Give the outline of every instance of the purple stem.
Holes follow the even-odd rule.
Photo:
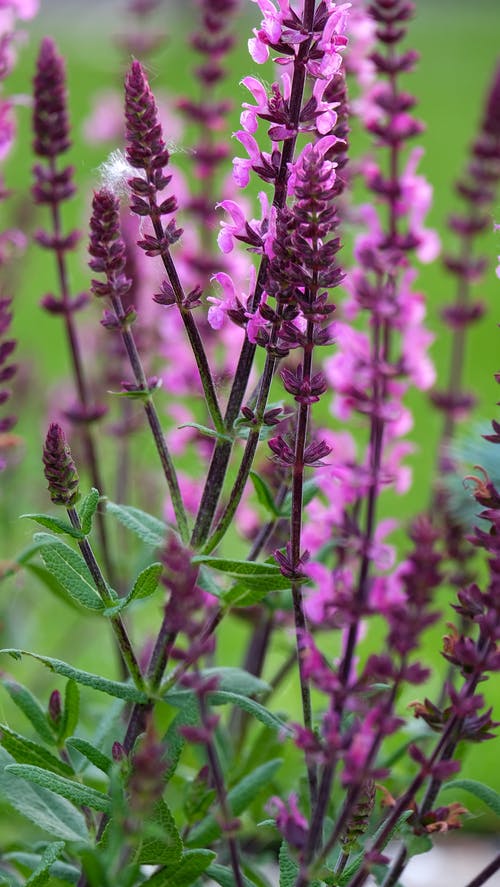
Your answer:
[[[220,764],[215,745],[212,739],[207,739],[206,744],[207,755],[212,775],[215,789],[221,813],[221,824],[228,844],[231,863],[235,880],[236,887],[244,887],[244,883],[240,867],[238,847],[235,839],[231,832],[232,824],[231,810],[230,812],[224,781],[224,776]],[[199,698],[202,723],[206,723],[206,710],[203,698]]]
[[[199,508],[190,544],[195,548],[201,547],[208,537],[223,485],[231,453],[232,443],[225,441],[218,441],[214,450]],[[242,404],[255,354],[256,346],[245,338],[240,355],[224,418],[225,430],[231,431]],[[290,100],[291,127],[296,129],[300,117],[306,72],[304,63],[311,41],[306,39],[300,46],[294,66]],[[292,161],[296,142],[296,135],[284,140],[279,172],[276,179],[273,205],[279,210],[285,206],[288,175],[288,164]],[[265,284],[268,261],[267,256],[262,256],[260,264],[254,294],[248,310],[254,312],[258,307]],[[305,30],[310,31],[313,23],[315,7],[315,0],[305,0],[303,21]]]
[[[480,887],[488,881],[490,877],[500,869],[500,853],[474,878],[465,887]]]
[[[54,250],[59,280],[61,299],[64,310],[63,315],[75,386],[80,405],[86,416],[90,403],[90,398],[84,370],[80,347],[73,315],[69,290],[68,277],[64,250],[57,244],[62,238],[62,231],[59,202],[51,202],[52,224],[56,243]],[[81,432],[87,463],[89,467],[93,485],[103,494],[104,488],[93,435],[88,424],[84,422]],[[98,510],[96,514],[97,528],[105,566],[110,581],[114,584],[114,569],[109,549],[109,545],[103,512]],[[50,173],[53,178],[57,175],[56,159],[52,156],[49,160]]]
[[[174,510],[182,541],[187,542],[189,535],[187,520],[177,476],[165,439],[157,411],[149,391],[148,383],[132,332],[128,326],[126,314],[120,297],[114,294],[110,297],[112,305],[120,324],[122,338],[137,385],[140,391],[144,392],[144,408],[169,489]]]

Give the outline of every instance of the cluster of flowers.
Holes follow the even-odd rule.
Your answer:
[[[409,489],[412,416],[405,399],[410,387],[426,391],[435,385],[423,295],[415,290],[414,260],[433,263],[441,251],[437,234],[425,226],[433,190],[418,170],[422,149],[407,146],[423,129],[413,112],[417,99],[400,84],[414,69],[418,54],[403,47],[413,6],[405,0],[339,3],[328,0],[255,0],[263,18],[248,44],[255,64],[276,63],[277,80],[269,85],[253,74],[241,80],[248,93],[235,137],[246,154],[233,159],[232,176],[219,183],[230,149],[221,136],[231,104],[217,95],[234,40],[230,30],[240,6],[237,0],[199,0],[199,24],[190,45],[203,59],[194,72],[203,98],[178,100],[175,108],[197,131],[191,185],[177,168],[143,64],[132,60],[125,78],[125,148],[114,152],[93,195],[89,250],[92,294],[103,307],[95,360],[89,361],[77,319],[91,295],[70,292],[69,259],[81,239],[78,231],[63,232],[63,205],[75,194],[74,169],[61,161],[71,146],[64,64],[51,38],[42,40],[34,83],[34,202],[48,209],[51,223],[34,240],[55,257],[60,292],[43,296],[42,307],[62,320],[69,350],[75,398],[49,427],[43,465],[53,503],[65,507],[70,524],[44,517],[46,527],[71,535],[81,554],[63,555],[88,585],[80,601],[107,612],[127,682],[113,685],[131,705],[124,736],[115,737],[107,767],[87,742],[85,755],[105,773],[118,773],[128,808],[116,814],[127,840],[117,853],[120,870],[137,863],[137,882],[161,886],[182,840],[162,799],[186,741],[201,748],[205,761],[190,785],[205,813],[216,811],[205,834],[221,835],[232,884],[244,885],[238,804],[252,792],[230,791],[225,768],[232,755],[221,751],[224,722],[211,705],[235,702],[244,710],[228,720],[235,759],[244,747],[251,713],[268,725],[278,723],[305,759],[305,789],[267,801],[283,842],[279,857],[297,887],[322,881],[359,887],[381,866],[385,885],[396,884],[409,854],[405,845],[393,862],[382,851],[402,820],[418,836],[460,827],[464,807],[436,805],[440,787],[460,766],[454,758],[459,743],[490,740],[497,725],[477,685],[500,667],[500,493],[488,476],[473,476],[473,492],[489,531],[476,528],[467,551],[483,548],[490,557],[487,589],[455,569],[465,558],[440,489],[435,510],[416,518],[408,531],[404,558],[385,540],[399,522],[378,517],[385,488],[401,495]],[[88,538],[99,495],[90,493],[78,511],[80,479],[61,425],[67,425],[93,486],[104,496],[112,473],[100,457],[103,426],[119,438],[117,470],[121,503],[131,494],[131,433],[141,429],[144,412],[167,486],[166,526],[148,514],[124,510],[128,526],[140,523],[145,541],[167,532],[160,563],[149,564],[127,595],[123,565],[112,551],[105,508],[96,510],[97,555]],[[472,404],[459,375],[466,327],[482,314],[466,288],[484,273],[486,263],[472,257],[473,240],[484,230],[500,171],[500,81],[496,76],[466,174],[457,187],[468,208],[449,223],[461,240],[460,254],[444,261],[460,282],[457,301],[442,314],[457,334],[448,391],[433,391],[432,400],[446,414],[443,443],[449,442],[456,420]],[[439,619],[434,597],[454,569],[460,624],[445,636],[443,654],[450,668],[438,699],[413,702],[410,719],[423,721],[430,730],[408,746],[408,777],[404,785],[383,762],[384,741],[407,723],[397,706],[402,689],[426,684],[431,671],[422,660],[423,633]],[[271,689],[262,681],[277,632],[293,634],[294,648],[271,682],[273,689],[297,665],[303,721],[286,725],[252,696]],[[236,606],[251,635],[234,691],[224,689],[229,669],[217,669],[217,627]],[[166,599],[159,631],[136,652],[121,614],[126,605],[153,592],[161,572]],[[348,162],[350,113],[356,113],[377,150],[351,170]],[[114,838],[101,842],[120,792],[110,778],[110,802],[100,801],[96,853],[111,853]],[[155,707],[164,699],[186,700],[161,741],[154,730]],[[86,127],[92,136],[118,137],[107,96]],[[384,651],[359,656],[367,625],[382,618]],[[339,265],[340,231],[355,222],[354,268]],[[124,44],[145,59],[163,38],[145,29]],[[225,540],[235,522],[249,546],[247,561],[233,559]],[[133,0],[126,9],[143,23],[161,7],[158,0]],[[0,344],[0,385],[12,376],[12,340]],[[349,202],[354,174],[361,175],[369,201],[358,207]],[[61,699],[54,690],[47,713],[55,731],[62,729]],[[238,191],[258,182],[259,219]],[[153,814],[153,834],[137,852],[137,834]],[[9,302],[0,297],[0,337],[9,329]],[[162,384],[170,394],[167,432],[159,406]],[[117,408],[102,403],[105,387],[120,388]],[[104,365],[98,397],[88,367],[99,368],[98,350]],[[229,884],[208,857],[199,871]],[[156,861],[164,866],[147,881],[139,863]],[[94,884],[89,855],[78,885]],[[159,822],[169,833],[169,850],[155,837]],[[250,500],[253,489],[267,512],[265,522]],[[184,827],[185,863],[195,816]],[[356,99],[348,99],[348,73],[358,81]],[[500,424],[494,421],[490,443],[500,442]],[[382,812],[376,813],[376,786],[383,793]],[[36,10],[16,4],[16,12],[27,17]],[[58,560],[56,578],[64,585],[66,575]],[[9,432],[14,418],[1,422],[0,433]],[[473,884],[479,887],[492,872],[491,866]],[[183,473],[193,452],[194,472]],[[343,427],[354,418],[356,435]]]

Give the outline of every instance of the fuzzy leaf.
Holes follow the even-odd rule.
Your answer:
[[[153,563],[144,569],[138,576],[130,593],[115,606],[105,609],[105,616],[111,616],[115,615],[129,606],[133,601],[146,598],[152,595],[158,587],[158,581],[164,566],[160,563]]]
[[[259,721],[272,729],[292,735],[293,731],[282,719],[255,700],[249,698],[240,694],[224,691],[216,691],[208,696],[211,705],[233,704],[252,715]]]
[[[55,518],[49,515],[38,513],[22,514],[20,518],[25,518],[30,519],[39,524],[53,531],[54,533],[68,535],[73,538],[78,539],[84,539],[84,533],[80,530],[72,526],[69,522],[59,518]]]
[[[220,598],[224,591],[218,586],[210,572],[210,571],[203,566],[201,566],[199,571],[197,584],[205,591],[211,594],[216,598]]]
[[[235,786],[228,792],[227,797],[228,805],[232,815],[237,816],[244,812],[260,791],[267,787],[278,769],[282,763],[282,758],[269,761],[257,768],[251,773],[247,775]],[[196,845],[210,843],[218,838],[221,832],[220,824],[213,815],[209,815],[193,828],[189,837],[189,843]]]
[[[320,490],[316,481],[312,479],[304,481],[302,500],[304,506],[308,504],[316,497]],[[280,517],[286,518],[291,516],[292,498],[292,494],[290,490],[287,494],[280,510]]]
[[[143,542],[154,547],[160,547],[164,546],[168,530],[167,525],[155,517],[134,507],[121,505],[106,500],[106,512],[111,514],[115,517],[128,529],[136,534]]]
[[[218,690],[224,691],[245,696],[249,696],[267,691],[271,688],[267,682],[238,667],[213,667],[200,670],[200,677],[207,678],[218,677]],[[189,696],[193,696],[192,690],[187,689],[169,691],[167,695],[168,700],[171,704],[178,705]]]
[[[77,750],[85,758],[97,768],[108,775],[114,762],[91,743],[83,739],[71,735],[66,741],[66,745]]]
[[[252,577],[257,579],[275,575],[280,573],[280,569],[276,564],[261,562],[213,557],[209,555],[201,555],[193,557],[192,562],[195,563],[205,564],[213,569],[238,577],[244,576]]]
[[[7,691],[12,700],[28,719],[36,731],[43,740],[50,744],[54,744],[55,738],[48,722],[47,715],[36,698],[31,693],[27,688],[6,676],[1,676],[0,680]]]
[[[364,860],[364,853],[360,853],[351,864],[347,866],[338,881],[339,887],[347,887],[351,880],[360,868]],[[380,847],[378,851],[383,851],[387,845],[398,832],[402,830],[408,819],[413,815],[413,811],[407,810],[401,816],[395,824],[393,828]],[[377,841],[378,836],[384,828],[383,821],[371,839]]]
[[[55,860],[50,869],[50,874],[56,879],[74,884],[78,882],[80,875],[80,870],[74,866],[67,863]],[[41,853],[30,853],[19,851],[14,851],[2,855],[2,859],[7,862],[11,861],[31,870],[33,872],[40,863],[41,857]]]
[[[68,800],[77,805],[87,806],[106,813],[111,811],[111,802],[109,797],[103,793],[94,789],[35,766],[19,764],[11,764],[6,767],[7,772],[36,784]]]
[[[61,584],[74,600],[87,609],[96,610],[103,610],[103,604],[96,590],[94,581],[88,567],[81,555],[62,542],[47,534],[36,534],[34,538],[38,541],[42,541],[40,553],[48,570]]]
[[[198,431],[201,435],[227,442],[232,443],[233,437],[227,434],[221,433],[216,430],[204,425],[197,423],[186,423],[178,426],[179,429],[192,428]]]
[[[39,580],[55,597],[63,602],[81,615],[82,613],[82,608],[71,596],[51,572],[42,565],[34,563],[27,563],[24,568]],[[88,611],[89,614],[94,611]]]
[[[52,671],[75,681],[80,684],[94,688],[111,696],[135,702],[147,703],[147,695],[132,685],[108,679],[101,676],[78,669],[60,660],[45,656],[21,649],[5,648],[0,651],[11,656],[15,659],[19,659],[24,655],[30,656],[43,664]]]
[[[279,517],[279,511],[274,502],[274,497],[269,487],[260,475],[252,471],[250,473],[250,478],[252,482],[259,502],[273,518]]]
[[[62,742],[69,735],[73,734],[78,724],[79,716],[79,711],[80,695],[78,686],[75,680],[71,679],[66,683],[65,692],[64,704],[61,724],[59,732],[59,738]]]
[[[280,887],[293,887],[297,879],[299,868],[298,864],[291,856],[287,843],[283,841],[280,846],[279,859],[279,883]]]
[[[236,560],[200,555],[192,558],[193,565],[199,563],[225,574],[238,580],[236,591],[229,589],[223,592],[221,598],[227,604],[232,604],[232,597],[236,600],[242,596],[240,586],[250,590],[259,595],[259,601],[269,591],[285,589],[290,588],[290,580],[283,576],[277,564],[272,563],[254,562],[242,560]]]
[[[253,606],[261,602],[270,592],[276,590],[267,588],[265,583],[258,584],[258,587],[250,586],[243,581],[235,583],[232,587],[221,594],[221,600],[226,606],[237,607],[244,607]],[[280,581],[285,581],[285,577],[280,577]],[[288,589],[290,586],[290,581],[288,580]]]
[[[2,745],[18,763],[27,764],[31,764],[42,767],[64,776],[72,776],[74,771],[69,765],[51,753],[44,747],[14,731],[2,724],[0,727],[0,741]]]
[[[62,840],[71,842],[88,843],[89,839],[84,817],[73,805],[66,800],[38,786],[27,783],[7,771],[7,766],[12,764],[13,760],[4,749],[0,749],[0,795],[18,812],[41,829],[51,835]]]
[[[245,670],[238,667],[215,667],[203,669],[201,672],[202,677],[218,677],[218,689],[247,696],[270,690],[270,686],[267,682]]]
[[[93,518],[98,506],[100,497],[99,491],[93,487],[82,501],[78,509],[78,512],[84,535],[88,535],[91,531]]]
[[[442,791],[455,790],[463,790],[473,795],[480,800],[500,818],[500,794],[490,787],[478,781],[470,779],[456,779],[443,785]]]
[[[49,881],[51,867],[64,850],[64,842],[54,842],[46,847],[44,851],[39,864],[27,881],[25,887],[41,887]]]
[[[232,869],[213,862],[206,871],[206,874],[221,887],[236,887],[235,877]],[[254,883],[242,873],[241,874],[242,884],[246,887],[255,887]]]
[[[152,887],[187,887],[199,878],[199,877],[216,857],[216,852],[206,849],[193,849],[191,850],[185,850],[180,861],[173,872],[170,867],[168,867],[155,873],[146,883]]]
[[[179,862],[182,856],[183,846],[181,838],[172,815],[166,803],[161,799],[155,806],[154,814],[146,821],[144,829],[144,838],[136,861],[141,864],[164,865],[174,865]]]
[[[180,701],[180,710],[170,724],[163,739],[163,743],[168,750],[168,755],[167,759],[168,767],[164,778],[166,782],[170,780],[176,769],[183,749],[186,741],[179,731],[180,727],[189,725],[190,726],[198,725],[200,721],[199,705],[194,693],[192,693],[187,697]]]

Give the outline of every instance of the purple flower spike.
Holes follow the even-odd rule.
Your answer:
[[[125,82],[125,108],[127,147],[126,154],[128,162],[135,168],[144,170],[148,173],[154,169],[158,170],[167,165],[169,157],[162,135],[157,106],[140,62],[134,60],[127,74]]]
[[[43,453],[44,474],[48,482],[48,489],[53,503],[63,505],[69,508],[75,504],[79,497],[79,479],[75,464],[68,444],[61,428],[57,423],[51,423],[46,438]]]
[[[63,60],[57,53],[55,43],[48,37],[42,41],[37,62],[37,69],[34,81],[34,100],[33,125],[35,136],[33,144],[34,150],[37,155],[43,157],[54,157],[68,150],[71,144],[69,136],[69,125],[66,106],[65,70]]]
[[[92,257],[88,265],[94,272],[106,275],[106,281],[92,280],[92,292],[98,297],[123,297],[129,290],[131,282],[125,275],[126,255],[126,250],[124,242],[121,236],[119,213],[119,201],[108,189],[102,189],[94,194],[92,205],[92,215],[90,223],[90,237],[89,252]]]

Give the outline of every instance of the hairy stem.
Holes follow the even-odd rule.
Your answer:
[[[126,316],[120,296],[112,295],[111,300],[114,311],[120,323],[122,339],[128,356],[138,390],[144,393],[143,405],[154,440],[169,490],[173,507],[182,541],[187,542],[189,535],[188,524],[176,471],[167,446],[157,411],[150,393],[148,383],[133,335],[128,325]]]
[[[125,627],[119,614],[110,617],[110,622],[122,657],[127,667],[129,673],[136,687],[141,691],[146,692],[144,680]],[[78,540],[79,548],[91,574],[100,598],[106,607],[111,607],[117,602],[112,596],[87,538]],[[82,529],[78,513],[74,507],[70,507],[66,510],[71,523],[78,531]]]
[[[201,547],[208,537],[223,485],[233,446],[228,441],[218,441],[213,454],[194,527],[191,543],[194,548]],[[226,431],[230,432],[239,413],[243,401],[255,355],[256,346],[245,338],[240,355],[227,407],[224,421]],[[305,83],[306,71],[304,62],[310,46],[310,40],[305,40],[300,46],[295,62],[291,88],[290,105],[291,128],[296,130],[300,117]],[[293,158],[296,141],[296,134],[284,140],[279,171],[275,183],[273,204],[278,210],[284,207],[286,200],[288,173],[288,167]],[[267,256],[263,255],[260,264],[254,294],[247,308],[251,312],[255,312],[260,302],[266,279],[268,262]],[[315,0],[305,0],[303,20],[305,32],[311,31],[314,17]]]
[[[63,320],[65,328],[74,382],[79,404],[84,414],[87,415],[91,403],[81,350],[71,303],[67,266],[64,250],[56,244],[62,239],[62,228],[59,202],[51,202],[51,210],[52,226],[56,242],[54,247],[63,313]],[[87,421],[84,421],[80,430],[86,460],[93,484],[103,496],[105,491],[93,434]],[[104,512],[98,510],[96,514],[97,529],[106,571],[111,581],[114,585],[114,572],[105,522]],[[57,175],[56,159],[51,156],[49,164],[52,177]]]

